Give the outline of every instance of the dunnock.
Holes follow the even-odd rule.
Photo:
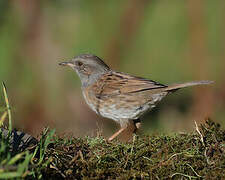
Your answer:
[[[98,57],[94,55],[88,54],[83,54],[78,56],[77,56],[68,62],[63,62],[58,65],[70,66],[79,75],[82,85],[82,92],[87,104],[88,104],[93,111],[102,116],[113,120],[120,124],[121,129],[111,136],[108,140],[110,141],[117,137],[121,133],[126,130],[131,123],[135,127],[131,130],[134,132],[140,127],[139,117],[147,111],[151,109],[164,97],[169,93],[173,92],[181,88],[191,86],[209,84],[213,81],[197,81],[178,84],[170,85],[164,85],[157,82],[139,77],[134,76],[119,72],[114,71],[108,66]]]

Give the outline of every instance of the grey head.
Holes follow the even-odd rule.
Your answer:
[[[80,55],[75,57],[71,60],[66,62],[62,62],[58,64],[64,66],[68,66],[75,70],[78,75],[79,76],[83,87],[89,86],[98,80],[99,77],[107,72],[111,71],[111,69],[98,57],[94,55],[90,54],[82,54]]]

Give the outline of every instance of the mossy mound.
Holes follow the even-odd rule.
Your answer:
[[[225,179],[225,131],[221,129],[219,125],[211,121],[207,121],[205,125],[201,125],[197,131],[189,134],[158,135],[148,136],[135,136],[132,143],[123,143],[117,142],[107,143],[102,137],[92,138],[74,138],[70,140],[60,139],[55,140],[55,142],[50,144],[45,155],[45,161],[49,161],[50,163],[46,168],[42,169],[43,178],[52,179],[58,178],[75,179],[147,179]]]

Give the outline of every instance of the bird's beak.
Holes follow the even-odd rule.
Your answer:
[[[62,62],[60,63],[59,64],[59,65],[64,66],[73,66],[73,63],[71,62]]]

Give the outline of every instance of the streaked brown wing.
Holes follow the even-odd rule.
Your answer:
[[[144,91],[147,91],[155,89],[163,88],[168,87],[164,85],[153,81],[138,77],[132,76],[127,74],[116,72],[112,72],[107,74],[106,74],[94,85],[96,94],[102,97],[107,96],[112,96],[120,94],[132,93]]]

